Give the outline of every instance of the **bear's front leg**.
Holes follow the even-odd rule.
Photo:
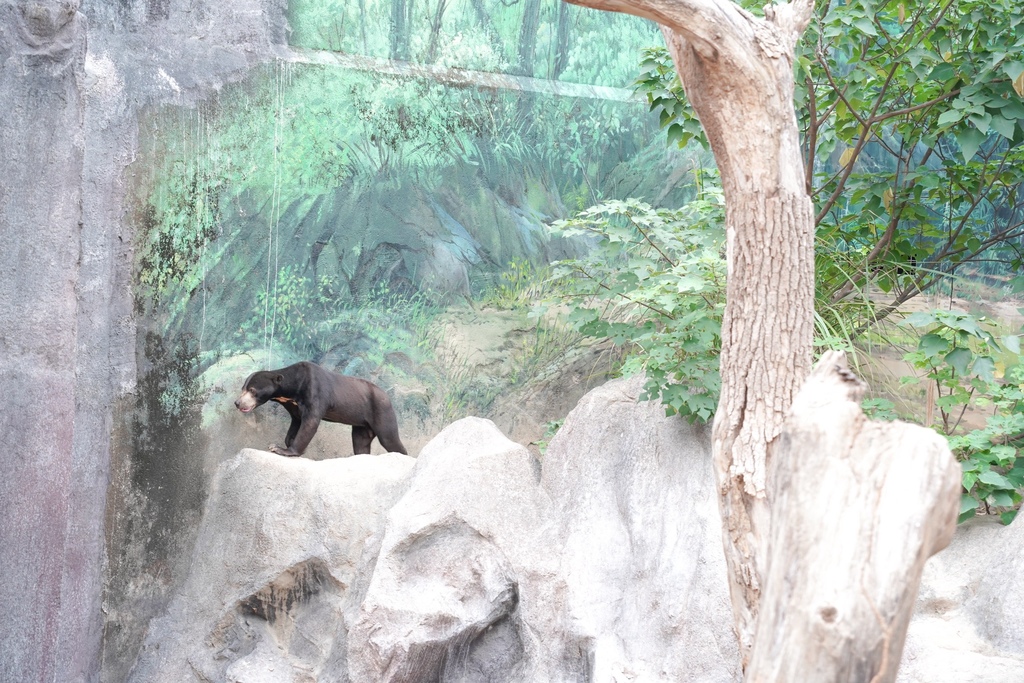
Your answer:
[[[295,403],[284,402],[282,404],[290,415],[291,421],[289,429],[286,435],[284,449],[271,443],[270,451],[283,456],[292,457],[299,457],[303,452],[293,447],[296,436],[300,429],[302,421],[301,412]]]
[[[284,449],[272,444],[269,450],[274,453],[290,457],[301,456],[316,432],[321,421],[319,417],[308,417],[303,419],[296,435],[292,441]]]

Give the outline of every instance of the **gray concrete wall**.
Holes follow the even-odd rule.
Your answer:
[[[199,427],[194,345],[170,333],[133,288],[136,247],[145,230],[143,215],[154,163],[139,142],[156,137],[161,112],[186,118],[218,106],[216,94],[227,84],[245,79],[260,65],[286,54],[288,0],[0,0],[0,392],[0,573],[0,683],[122,683],[134,663],[152,617],[163,612],[170,595],[186,574],[208,477]],[[182,410],[168,410],[166,395],[185,396]]]
[[[5,398],[0,413],[2,476],[0,480],[0,602],[0,679],[5,683],[91,680],[96,672],[99,650],[100,527],[93,515],[103,495],[103,468],[94,454],[75,447],[79,318],[78,289],[81,284],[82,184],[85,106],[83,94],[86,24],[75,2],[5,2],[0,3],[0,98],[4,112],[0,133],[0,394]]]
[[[163,482],[147,481],[162,452],[140,448],[130,429],[145,417],[145,372],[137,379],[137,357],[145,358],[145,339],[139,340],[132,288],[133,254],[132,163],[137,157],[139,120],[147,107],[168,104],[190,107],[269,56],[285,40],[284,0],[256,0],[227,3],[157,0],[37,0],[32,2],[0,0],[0,305],[0,472],[0,648],[0,683],[72,683],[119,679],[130,664],[149,615],[159,607],[150,596],[123,595],[131,580],[110,575],[134,549],[124,546],[146,535],[112,533],[114,519],[129,517],[142,531],[161,511],[137,492],[161,489]],[[101,656],[105,634],[104,601],[113,598],[129,609],[135,622],[132,639]],[[195,473],[165,467],[160,474],[172,484]],[[112,471],[119,470],[123,488],[111,487]],[[106,660],[109,674],[101,676],[101,662]],[[171,529],[172,536],[195,531]]]
[[[119,401],[108,434],[109,485],[106,489],[104,537],[102,658],[98,680],[121,683],[133,665],[151,618],[163,612],[173,589],[184,581],[206,488],[195,378],[195,341],[185,336],[161,336],[165,321],[153,318],[148,303],[136,300],[130,277],[134,254],[146,225],[140,200],[148,195],[152,160],[140,152],[140,137],[152,136],[153,112],[166,106],[187,116],[226,84],[245,78],[252,68],[271,58],[285,41],[285,0],[140,0],[86,2],[82,10],[89,18],[86,189],[90,244],[105,248],[111,263],[108,279],[111,306],[98,324],[109,331],[107,356],[113,376],[96,380],[110,382]],[[162,398],[168,390],[183,399],[172,408]]]

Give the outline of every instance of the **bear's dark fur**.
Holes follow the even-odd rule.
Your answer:
[[[284,449],[272,444],[269,449],[273,452],[285,456],[299,456],[303,454],[317,430],[321,420],[351,425],[354,454],[369,453],[372,440],[378,438],[382,446],[390,452],[408,454],[399,437],[396,415],[390,400],[381,388],[368,381],[331,372],[313,363],[303,361],[281,369],[255,372],[245,380],[241,396],[234,402],[237,408],[246,414],[269,400],[279,402],[291,415],[291,425],[286,436]]]

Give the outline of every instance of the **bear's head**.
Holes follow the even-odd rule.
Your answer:
[[[248,377],[243,385],[242,394],[235,402],[235,406],[243,413],[247,413],[274,397],[283,381],[283,375],[266,371],[260,371],[252,374]]]

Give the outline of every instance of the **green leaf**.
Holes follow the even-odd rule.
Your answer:
[[[1024,71],[1024,62],[1007,62],[1002,65],[1003,72],[1008,76],[1011,81],[1017,79]]]
[[[853,25],[861,32],[866,35],[876,37],[878,33],[871,19],[864,17],[865,18],[860,18],[853,21]]]
[[[992,493],[989,497],[990,504],[1000,507],[1010,507],[1014,504],[1010,495],[1005,491],[999,491]]]
[[[667,141],[670,145],[674,143],[679,144],[683,138],[684,130],[682,126],[678,122],[674,122],[667,128]]]
[[[949,341],[942,337],[932,332],[921,337],[918,347],[927,357],[934,357],[949,350]]]
[[[955,70],[952,64],[942,63],[935,66],[929,75],[929,80],[940,82],[945,82],[951,79],[955,74]]]
[[[1012,141],[1017,124],[1016,120],[1011,120],[999,115],[994,115],[991,120],[991,127],[1002,136]]]
[[[925,311],[919,311],[907,317],[904,321],[904,323],[915,327],[922,327],[935,323],[937,319],[933,312]]]
[[[925,58],[929,58],[933,56],[930,52],[919,47],[914,47],[905,56],[912,68],[916,68]]]
[[[984,337],[985,333],[975,318],[955,311],[950,312],[940,312],[939,314],[941,321],[950,327],[967,333],[971,336],[979,338]]]
[[[966,376],[968,371],[969,366],[974,357],[972,352],[967,347],[958,347],[945,356],[943,360],[957,371],[960,376]]]
[[[994,375],[996,369],[994,360],[990,357],[984,356],[978,358],[975,362],[972,370],[975,375],[988,382],[993,382],[995,378]]]
[[[988,133],[992,119],[991,115],[986,113],[979,115],[975,114],[968,117],[968,119],[981,133]]]
[[[939,127],[946,127],[963,119],[964,115],[963,111],[955,109],[950,109],[939,116],[937,123]]]
[[[955,136],[960,147],[965,162],[969,162],[974,156],[985,139],[985,134],[975,128],[967,128]]]
[[[980,474],[978,480],[983,483],[1006,490],[1013,490],[1014,486],[1005,476],[990,470]]]
[[[697,275],[685,275],[677,279],[676,285],[678,293],[695,292],[699,292],[708,289],[709,283],[704,279]]]
[[[1008,525],[1013,522],[1019,510],[1010,510],[1012,511],[1007,511],[1000,514],[1000,518],[1003,525]]]
[[[961,514],[974,511],[978,508],[980,504],[978,500],[967,494],[962,494],[961,498],[960,511]]]

